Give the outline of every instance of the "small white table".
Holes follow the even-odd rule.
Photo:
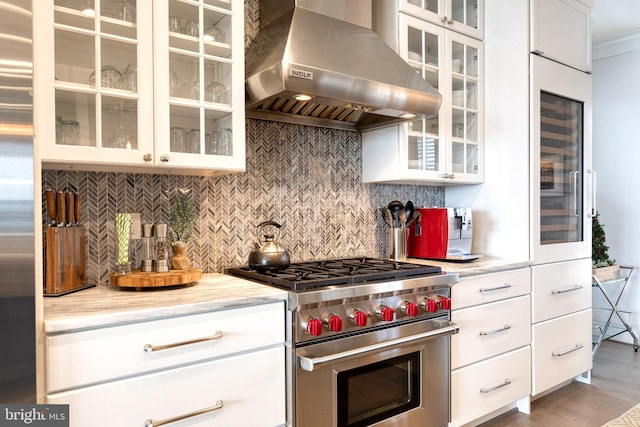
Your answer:
[[[635,270],[635,267],[630,267],[620,266],[621,273],[620,277],[608,280],[601,281],[594,275],[592,276],[593,280],[592,286],[600,290],[611,308],[606,308],[594,307],[594,309],[602,309],[610,311],[606,322],[593,322],[593,344],[592,355],[594,357],[602,341],[606,340],[626,332],[630,334],[633,339],[634,352],[638,350],[638,337],[629,324],[625,317],[628,319],[631,315],[630,312],[619,310],[618,305],[631,278]],[[622,282],[622,286],[617,295],[609,295],[606,289],[607,285]],[[621,323],[613,322],[615,314]]]

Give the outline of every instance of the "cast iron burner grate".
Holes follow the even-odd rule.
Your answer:
[[[374,258],[349,258],[345,259],[338,259],[292,263],[288,268],[275,271],[262,270],[249,267],[228,268],[227,273],[293,291],[301,291],[330,286],[361,284],[376,281],[434,275],[442,273],[440,267]]]

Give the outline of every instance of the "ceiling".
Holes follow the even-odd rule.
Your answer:
[[[596,45],[638,32],[640,32],[640,1],[636,0],[594,0],[594,7],[592,13],[592,44]]]

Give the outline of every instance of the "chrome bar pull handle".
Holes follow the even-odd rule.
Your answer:
[[[560,294],[574,291],[579,290],[584,288],[584,286],[580,285],[576,285],[574,286],[569,288],[558,290],[552,290],[551,294]]]
[[[574,347],[568,350],[566,350],[562,352],[552,352],[552,356],[555,357],[560,357],[573,352],[579,350],[583,348],[583,345],[578,343],[576,343]]]
[[[506,378],[503,383],[487,388],[482,387],[481,389],[480,387],[480,392],[484,394],[489,393],[496,390],[511,384],[511,381],[507,378]]]
[[[481,330],[478,335],[485,336],[494,334],[511,329],[511,326],[507,324],[506,323],[503,327],[488,331],[483,331]]]
[[[172,423],[190,418],[219,410],[224,406],[221,400],[218,400],[214,406],[200,410],[196,411],[183,415],[171,418],[165,420],[155,421],[155,422],[151,419],[145,420],[144,427],[158,427]]]
[[[506,284],[490,288],[479,288],[479,292],[487,292],[505,289],[507,289],[511,287],[511,285],[504,283]]]
[[[177,347],[208,341],[216,340],[222,338],[223,334],[221,331],[216,331],[214,335],[195,339],[176,343],[155,346],[151,344],[147,344],[143,347],[145,352],[151,352],[164,350]]]
[[[579,216],[578,207],[578,177],[579,171],[572,171],[571,173],[570,171],[570,176],[572,183],[573,207],[572,205],[573,211],[573,216]]]
[[[596,192],[597,188],[597,171],[593,169],[589,169],[587,173],[590,173],[592,177],[592,202],[591,213],[588,215],[591,217],[595,217],[597,214],[597,196]]]

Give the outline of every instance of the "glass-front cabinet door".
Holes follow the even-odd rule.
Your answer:
[[[424,78],[443,95],[442,104],[437,117],[414,120],[404,126],[407,137],[407,153],[409,174],[427,179],[474,183],[483,181],[481,161],[482,151],[481,139],[482,133],[481,102],[481,42],[446,30],[411,17],[401,14],[400,23],[406,37],[401,38],[400,47],[401,52],[406,52],[406,58],[411,67]]]
[[[139,76],[152,75],[151,0],[56,0],[33,3],[36,25],[35,89],[38,112],[36,123],[41,157],[44,163],[71,162],[82,164],[94,164],[107,161],[123,164],[144,164],[143,153],[153,152],[153,130],[139,125],[153,115],[153,87],[150,81]]]
[[[534,162],[534,260],[537,263],[587,257],[591,255],[591,218],[594,208],[591,162],[591,76],[532,54],[533,68],[532,79],[533,83],[532,130],[535,145]]]
[[[156,20],[155,37],[156,124],[157,144],[160,166],[174,167],[176,164],[186,168],[207,168],[230,171],[244,169],[245,161],[244,128],[244,87],[243,2],[239,0],[202,0],[198,1],[171,0],[154,3],[154,16]]]
[[[419,18],[442,26],[460,33],[468,35],[478,39],[483,39],[483,0],[398,0],[400,3],[400,10],[405,13],[415,16]]]

